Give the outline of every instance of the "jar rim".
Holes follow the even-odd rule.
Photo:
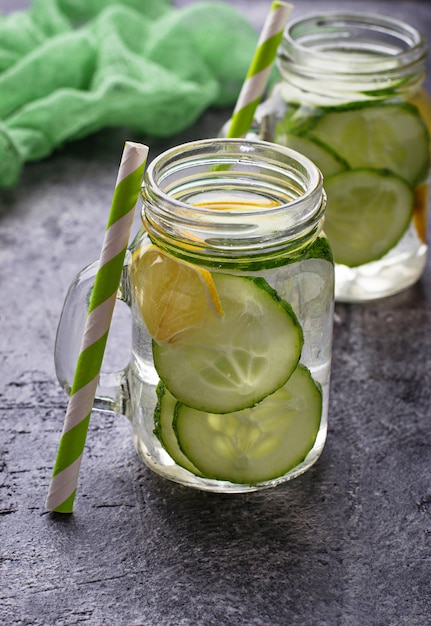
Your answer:
[[[161,188],[158,178],[164,168],[183,154],[183,166],[187,165],[184,155],[188,152],[192,153],[196,150],[217,146],[224,147],[224,150],[218,152],[214,151],[214,167],[222,166],[227,156],[234,156],[236,152],[228,153],[229,148],[237,149],[237,153],[246,158],[253,154],[252,150],[258,151],[262,149],[295,161],[308,175],[308,189],[296,199],[284,204],[278,205],[275,210],[282,210],[287,206],[306,200],[321,190],[323,185],[323,178],[321,172],[313,162],[305,156],[287,147],[267,141],[241,138],[208,138],[184,143],[170,148],[156,156],[150,163],[146,170],[142,190],[143,194],[148,187],[156,194],[159,200],[166,201],[178,207],[186,208],[190,205],[173,197]],[[212,213],[210,208],[201,208],[204,214]],[[260,210],[253,210],[254,215],[259,214]],[[262,213],[267,212],[267,209],[262,209]],[[283,162],[277,161],[278,166]],[[221,154],[217,159],[216,154]]]
[[[311,68],[328,73],[334,76],[351,74],[368,76],[391,72],[401,75],[414,71],[417,67],[425,62],[428,52],[427,42],[417,28],[396,18],[376,13],[366,13],[341,11],[323,13],[315,13],[293,20],[285,29],[278,53],[278,63],[281,71],[286,70],[291,71],[293,66],[300,68]],[[340,52],[349,53],[348,67],[346,63],[346,54],[341,56]],[[366,52],[373,53],[372,63]]]

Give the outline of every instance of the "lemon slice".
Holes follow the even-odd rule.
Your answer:
[[[421,242],[425,244],[427,243],[427,220],[428,198],[429,192],[427,183],[417,187],[414,192],[414,203],[413,222],[418,236]]]
[[[201,326],[210,308],[218,315],[223,315],[221,304],[210,272],[206,270],[176,258],[153,245],[138,249],[133,255],[130,264],[130,282],[136,305],[152,338],[158,343],[173,342],[182,332]]]

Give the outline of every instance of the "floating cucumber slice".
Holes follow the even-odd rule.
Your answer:
[[[184,453],[201,471],[203,475],[209,478],[228,481],[241,484],[256,484],[280,477],[303,461],[315,442],[321,420],[322,400],[321,391],[306,367],[299,365],[286,384],[253,408],[227,414],[204,413],[180,404],[176,407],[173,427],[176,433],[180,447]]]
[[[327,179],[325,184],[328,200],[325,223],[325,231],[328,237],[337,263],[355,267],[379,259],[396,245],[409,226],[412,216],[414,201],[414,193],[404,180],[386,171],[362,169],[347,171]]]
[[[325,179],[349,168],[347,163],[328,147],[316,140],[291,134],[276,134],[274,141],[287,147],[297,151],[312,160],[321,171]]]
[[[157,394],[158,400],[154,414],[154,420],[155,424],[154,433],[173,460],[179,465],[196,475],[201,475],[200,471],[196,468],[182,452],[178,444],[177,438],[172,426],[175,406],[178,400],[166,389],[162,383],[158,383]]]
[[[158,344],[153,341],[153,357],[157,372],[167,388],[179,401],[198,410],[219,413],[226,413],[250,407],[280,387],[289,379],[300,358],[303,342],[302,329],[290,305],[281,299],[263,278],[252,278],[214,273],[213,279],[224,312],[224,316],[215,316],[210,309],[202,326],[180,336],[172,343]]]
[[[386,169],[406,180],[409,184],[414,185],[420,182],[426,177],[429,165],[429,135],[427,129],[416,108],[412,105],[404,103],[402,104],[369,104],[327,113],[317,120],[310,132],[310,137],[315,138],[329,146],[354,169],[365,168]]]

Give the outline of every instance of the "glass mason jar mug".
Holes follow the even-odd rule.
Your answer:
[[[431,104],[423,87],[427,49],[425,41],[414,28],[395,19],[378,15],[347,13],[308,16],[291,23],[285,31],[278,53],[280,77],[267,101],[262,104],[256,117],[257,131],[260,137],[292,148],[311,158],[322,171],[328,200],[325,229],[333,250],[335,262],[335,299],[343,301],[362,301],[389,295],[401,290],[417,281],[425,267],[427,248],[426,238],[427,188],[430,159]]]
[[[102,374],[95,407],[123,413],[132,421],[136,449],[146,464],[158,474],[184,485],[216,492],[240,492],[273,486],[294,477],[309,468],[319,457],[326,438],[332,331],[334,273],[331,250],[322,229],[325,207],[321,173],[310,160],[291,150],[261,141],[219,139],[198,141],[173,148],[155,158],[146,171],[143,189],[142,227],[128,253],[118,296],[130,306],[132,322],[132,347],[129,365],[120,374]],[[65,389],[70,389],[89,294],[97,268],[97,262],[80,272],[69,290],[59,324],[55,352],[57,376]]]

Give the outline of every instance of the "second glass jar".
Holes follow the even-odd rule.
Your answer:
[[[429,98],[423,87],[427,49],[426,43],[417,30],[402,22],[385,16],[354,13],[338,13],[310,16],[294,22],[286,29],[278,54],[280,77],[269,99],[259,107],[254,130],[260,137],[292,148],[311,158],[322,171],[328,200],[325,229],[333,250],[336,264],[335,299],[342,301],[363,301],[390,295],[410,286],[418,280],[425,268],[427,249],[426,241],[430,145],[431,107]]]

